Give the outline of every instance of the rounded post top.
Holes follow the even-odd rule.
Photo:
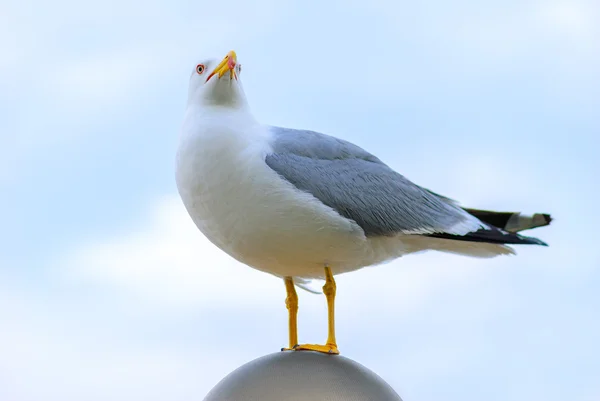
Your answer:
[[[339,355],[330,355],[309,351],[288,351],[273,353],[248,362],[232,372],[223,379],[209,392],[203,401],[398,401],[402,401],[399,395],[382,379],[376,374],[362,365],[346,357]]]

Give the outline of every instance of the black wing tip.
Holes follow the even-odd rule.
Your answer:
[[[548,247],[549,246],[546,242],[534,237],[523,236],[515,233],[507,232],[496,227],[488,225],[488,228],[483,228],[477,231],[471,232],[464,235],[459,235],[443,233],[427,234],[425,236],[435,237],[460,241],[477,242],[504,245],[535,245]]]
[[[534,237],[530,237],[518,236],[519,237],[523,240],[523,242],[519,242],[514,244],[532,245],[536,245],[548,247],[549,245],[545,242],[539,239]]]
[[[550,223],[554,220],[552,216],[550,214],[542,213],[541,215],[543,218],[546,224],[544,225],[550,225]]]

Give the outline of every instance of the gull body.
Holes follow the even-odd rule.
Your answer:
[[[322,277],[325,264],[330,263],[346,270],[354,268],[357,256],[364,252],[365,242],[358,227],[296,189],[284,181],[263,162],[270,149],[268,128],[255,122],[247,112],[239,112],[236,119],[242,125],[235,129],[222,126],[218,111],[212,111],[216,119],[209,119],[185,131],[178,159],[177,180],[182,199],[196,225],[208,239],[225,252],[246,265],[277,276]]]
[[[265,161],[269,156],[281,151],[291,153],[304,146],[344,146],[362,157],[371,155],[357,146],[330,136],[310,131],[288,129],[262,124],[253,117],[237,73],[235,80],[226,73],[224,77],[213,77],[205,82],[199,77],[192,75],[188,103],[184,118],[176,161],[176,179],[179,192],[187,211],[198,228],[211,242],[237,260],[251,267],[280,277],[323,278],[323,266],[330,266],[334,274],[344,273],[387,261],[411,253],[427,250],[437,250],[485,258],[515,252],[505,244],[463,241],[419,235],[430,231],[416,227],[382,235],[369,235],[357,222],[342,215],[309,192],[298,188]],[[454,225],[445,225],[445,231],[457,235],[464,235],[484,227],[484,223],[469,213],[451,205],[450,211],[458,216]],[[204,61],[205,69],[217,66],[219,60]],[[346,196],[360,196],[351,192]]]
[[[283,179],[265,163],[265,157],[274,151],[271,145],[273,134],[271,128],[256,122],[247,110],[231,111],[215,109],[202,110],[192,107],[187,110],[177,161],[177,182],[183,202],[196,225],[205,236],[218,247],[239,261],[254,268],[281,277],[322,278],[324,265],[330,265],[336,273],[347,272],[401,255],[407,247],[398,239],[369,239],[356,223],[343,217],[311,195],[301,191]]]
[[[400,234],[389,236],[368,237],[357,223],[344,217],[309,193],[300,190],[282,178],[265,163],[265,158],[274,151],[273,144],[278,128],[261,124],[254,119],[248,109],[229,110],[218,107],[197,107],[193,105],[186,112],[177,159],[177,183],[182,200],[196,226],[211,242],[237,260],[251,267],[281,277],[288,276],[307,279],[323,278],[323,267],[327,265],[337,274],[353,271],[363,267],[381,263],[407,254],[430,249],[442,250],[482,257],[511,253],[511,249],[503,245],[463,243],[442,239]],[[475,230],[482,224],[473,217],[464,232]]]
[[[434,250],[476,257],[489,257],[515,253],[509,244],[547,245],[536,238],[522,236],[516,232],[550,224],[551,217],[543,213],[525,217],[519,213],[487,211],[460,207],[457,202],[416,185],[365,150],[347,141],[313,131],[276,127],[260,123],[253,116],[240,81],[241,70],[233,51],[222,60],[205,60],[197,65],[190,79],[188,99],[176,160],[176,182],[181,199],[196,226],[212,243],[237,260],[253,268],[283,278],[286,286],[289,315],[290,348],[338,353],[334,330],[334,301],[336,288],[333,276],[391,260],[410,253]],[[324,291],[328,304],[328,339],[325,345],[297,345],[296,323],[297,301],[294,285],[305,288],[306,279],[325,279]]]

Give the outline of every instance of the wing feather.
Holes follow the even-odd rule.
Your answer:
[[[272,142],[273,152],[267,155],[265,160],[268,166],[299,189],[308,192],[343,216],[353,220],[362,228],[367,236],[389,236],[401,233],[408,234],[440,234],[463,235],[486,227],[480,221],[446,198],[439,196],[416,185],[400,174],[396,172],[370,153],[355,145],[337,138],[311,131],[272,127],[273,138]]]

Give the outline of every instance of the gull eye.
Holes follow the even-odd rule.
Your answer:
[[[202,64],[198,64],[196,68],[196,72],[199,74],[202,74],[204,72],[205,68],[206,67]]]
[[[242,68],[241,64],[237,64],[237,72],[238,74],[241,73]]]

